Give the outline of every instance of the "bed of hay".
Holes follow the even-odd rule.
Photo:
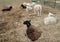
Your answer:
[[[42,33],[41,37],[35,42],[60,42],[60,11],[57,10],[47,6],[43,6],[43,10],[41,16],[38,17],[37,15],[33,15],[33,11],[27,12],[23,9],[19,7],[15,7],[9,12],[2,12],[1,9],[3,8],[0,8],[0,42],[31,42],[30,38],[29,40],[27,36],[25,36],[27,27],[22,23],[26,20],[31,20],[31,23],[37,27],[38,27],[37,30],[39,27],[42,32]],[[54,14],[58,19],[58,23],[53,25],[44,25],[44,19],[47,15],[49,11],[53,13],[54,13]]]

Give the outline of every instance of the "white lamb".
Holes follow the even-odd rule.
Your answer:
[[[28,11],[32,10],[32,5],[35,3],[28,3],[24,2],[23,5],[26,6],[26,11]]]
[[[26,11],[30,11],[30,10],[34,9],[34,14],[38,14],[38,16],[40,16],[42,11],[42,5],[38,4],[37,4],[34,2],[30,3],[23,3],[25,4],[27,8],[26,7]]]
[[[39,14],[36,16],[41,16],[42,9],[42,5],[38,4],[37,3],[34,7],[34,14]]]
[[[28,6],[26,6],[26,11],[31,11],[32,9],[32,7]]]
[[[50,24],[54,24],[58,21],[57,20],[52,13],[49,12],[48,17],[44,18],[44,24],[46,25]]]

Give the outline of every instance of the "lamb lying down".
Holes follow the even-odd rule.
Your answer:
[[[44,19],[44,23],[45,25],[52,24],[56,24],[57,22],[57,20],[55,16],[53,16],[55,15],[49,12],[48,16],[45,18]]]

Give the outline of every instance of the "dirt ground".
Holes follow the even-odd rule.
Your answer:
[[[31,12],[26,12],[25,10],[18,7],[14,7],[10,12],[3,12],[1,11],[2,7],[0,10],[0,42],[33,42],[29,39],[28,38],[27,36],[25,36],[27,27],[22,23],[26,20],[31,20],[32,25],[36,26],[37,28],[38,26],[37,30],[39,28],[42,32],[42,33],[41,37],[35,42],[60,42],[60,11],[56,10],[58,9],[54,9],[52,8],[47,6],[43,6],[43,10],[41,16],[37,17],[39,16],[33,15],[33,11]],[[49,11],[53,13],[54,13],[58,20],[58,23],[53,25],[45,25],[44,23],[44,19],[47,15]]]

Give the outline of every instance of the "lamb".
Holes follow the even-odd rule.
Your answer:
[[[25,2],[21,4],[21,7],[24,9],[26,9],[27,3]]]
[[[2,9],[3,13],[5,11],[11,11],[12,7],[13,6],[8,6],[10,7],[4,8]]]
[[[34,14],[39,14],[36,16],[41,16],[42,9],[42,5],[38,4],[37,3],[34,7]]]
[[[30,11],[30,10],[34,9],[34,14],[38,14],[38,16],[40,16],[42,11],[42,5],[34,3],[35,2],[29,3],[24,2],[22,6],[21,4],[22,7],[26,9],[26,11]]]
[[[25,6],[26,4],[26,11],[28,11],[34,9],[34,14],[39,14],[36,16],[40,16],[42,11],[42,5],[38,4],[37,4],[34,2],[30,3],[24,3]]]
[[[21,4],[22,9],[23,8],[27,10],[25,11],[29,11],[33,9],[33,6],[36,4],[34,2],[30,3],[23,2],[25,3]]]
[[[35,41],[39,39],[40,36],[41,38],[41,34],[42,32],[30,23],[31,21],[32,20],[27,20],[22,23],[24,24],[28,27],[27,28],[26,32],[28,37],[31,41]]]
[[[45,25],[52,24],[56,24],[57,20],[55,16],[54,18],[54,14],[50,12],[49,11],[48,17],[44,18],[44,23]]]
[[[22,3],[24,4],[21,4],[21,7],[24,9],[26,9],[26,11],[32,10],[32,7],[28,6],[30,5],[26,3]]]

